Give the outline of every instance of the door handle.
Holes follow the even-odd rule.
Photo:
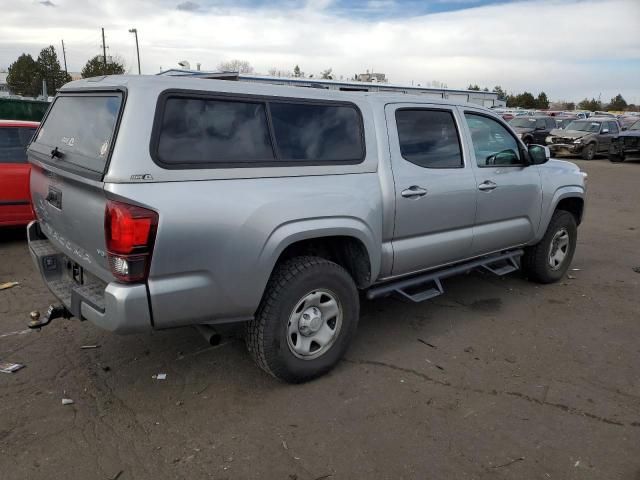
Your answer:
[[[420,187],[416,185],[414,185],[406,189],[401,192],[402,197],[407,198],[416,198],[421,197],[427,194],[427,190]]]
[[[497,188],[497,184],[489,180],[486,180],[477,187],[481,191],[491,191]]]

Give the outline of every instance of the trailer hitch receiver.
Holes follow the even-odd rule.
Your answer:
[[[68,319],[72,317],[72,313],[68,311],[64,305],[50,305],[44,317],[41,316],[39,311],[34,311],[30,312],[30,316],[31,320],[28,325],[29,328],[34,329],[38,329],[43,327],[49,324],[53,320],[57,318],[63,318]]]

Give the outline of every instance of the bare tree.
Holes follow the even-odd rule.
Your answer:
[[[216,68],[220,71],[232,72],[245,73],[253,73],[254,69],[252,65],[246,60],[232,59],[233,60],[224,61],[220,63]]]

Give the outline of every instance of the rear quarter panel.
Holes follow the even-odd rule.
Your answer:
[[[373,278],[377,277],[380,266],[380,246],[382,242],[381,188],[377,173],[271,178],[256,178],[135,184],[107,184],[105,189],[112,198],[122,197],[150,207],[159,212],[159,223],[148,284],[155,328],[164,328],[194,323],[210,323],[250,319],[257,309],[267,282],[279,255],[289,244],[302,239],[334,235],[347,235],[360,239],[369,251]]]

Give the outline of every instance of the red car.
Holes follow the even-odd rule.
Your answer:
[[[0,120],[0,226],[6,226],[25,225],[34,218],[30,197],[29,184],[30,166],[27,161],[26,148],[34,134],[39,124],[38,122],[13,120]]]

